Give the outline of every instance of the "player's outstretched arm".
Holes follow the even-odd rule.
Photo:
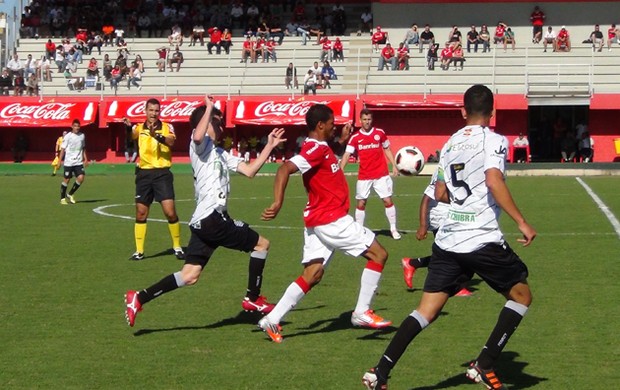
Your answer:
[[[499,169],[492,168],[485,171],[485,184],[488,187],[496,202],[517,224],[519,229],[523,235],[523,238],[516,240],[526,246],[528,246],[533,241],[537,234],[534,228],[528,224],[515,203],[507,186],[504,179],[503,174]]]
[[[424,194],[421,201],[419,211],[419,226],[416,232],[416,236],[417,240],[422,240],[426,239],[428,230],[428,220],[429,206],[431,198],[425,194]]]
[[[192,140],[195,144],[200,145],[204,140],[206,134],[208,133],[213,106],[213,102],[210,96],[206,96],[205,101],[206,110],[192,134]],[[213,139],[216,139],[213,128],[211,130],[212,134],[208,135]]]
[[[268,140],[267,143],[257,158],[250,163],[241,162],[238,166],[237,171],[250,178],[254,177],[267,160],[272,151],[281,143],[286,141],[288,139],[282,138],[284,132],[284,128],[274,128],[268,136]]]
[[[289,179],[290,175],[298,171],[298,167],[290,161],[286,161],[278,169],[274,182],[274,202],[262,212],[261,219],[267,221],[274,219],[278,214],[283,204],[285,192]]]

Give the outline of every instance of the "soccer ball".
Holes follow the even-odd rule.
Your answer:
[[[396,154],[395,159],[397,169],[402,175],[409,176],[418,175],[422,170],[424,166],[425,159],[423,154],[421,150],[414,146],[405,146],[399,150]]]

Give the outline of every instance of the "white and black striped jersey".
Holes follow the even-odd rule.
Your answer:
[[[441,226],[434,242],[443,250],[459,253],[467,253],[472,252],[490,243],[502,244],[504,239],[499,227],[498,220],[501,209],[496,203],[485,182],[485,173],[488,169],[497,168],[505,175],[505,163],[508,147],[507,139],[485,127],[477,126],[466,126],[454,134],[444,146],[442,150],[439,165],[438,180],[444,181],[450,194],[450,203],[447,217]]]
[[[236,171],[239,163],[244,159],[233,156],[220,147],[215,146],[213,140],[208,136],[206,136],[201,144],[196,144],[193,140],[190,144],[190,158],[194,179],[196,204],[196,208],[190,220],[190,225],[198,222],[208,216],[214,211],[223,212],[227,211],[227,202],[230,190],[230,183],[229,170]]]
[[[83,153],[85,146],[85,135],[81,132],[75,133],[69,132],[64,136],[61,148],[65,150],[64,161],[64,166],[70,167],[82,165],[84,164]]]

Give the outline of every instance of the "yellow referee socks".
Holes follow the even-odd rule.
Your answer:
[[[134,232],[136,248],[136,251],[140,253],[144,253],[144,244],[147,230],[147,226],[146,222],[138,223],[137,221],[134,226]]]
[[[168,226],[172,240],[173,246],[173,248],[179,248],[181,247],[180,240],[180,225],[178,221],[174,223],[168,223]]]

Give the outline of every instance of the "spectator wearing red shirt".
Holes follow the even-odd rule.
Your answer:
[[[221,43],[222,33],[217,26],[208,29],[207,31],[210,37],[210,40],[207,45],[208,53],[210,54],[214,54],[212,53],[212,49],[215,45],[216,49],[216,54],[220,54],[221,52]]]
[[[453,70],[456,71],[457,69],[462,71],[463,69],[464,63],[465,61],[463,49],[461,44],[460,43],[456,43],[452,51],[452,56],[451,61],[453,65]],[[458,68],[456,67],[459,66]]]
[[[230,48],[231,45],[232,47],[232,35],[229,29],[225,28],[222,34],[220,45],[225,50],[226,54],[229,54]]]
[[[267,61],[268,63],[270,58],[273,59],[273,63],[277,62],[276,48],[277,44],[274,37],[270,37],[270,38],[265,44],[265,51],[264,49],[266,63]]]
[[[337,37],[333,45],[332,50],[332,57],[333,61],[337,61],[344,62],[343,51],[343,45],[341,40]]]
[[[248,57],[250,57],[250,61],[255,63],[255,57],[253,48],[253,44],[249,35],[247,35],[245,40],[242,45],[242,57],[240,62],[245,63],[243,62],[247,62]]]
[[[453,48],[447,41],[445,44],[444,50],[443,48],[440,54],[441,66],[442,70],[448,70],[450,64],[452,60],[453,54]]]
[[[570,37],[568,32],[565,26],[562,26],[562,27],[556,38],[556,51],[560,51],[569,52],[571,51],[571,46]]]
[[[546,15],[540,10],[539,6],[535,6],[534,10],[531,15],[530,18],[533,28],[533,35],[532,42],[536,44],[540,42],[542,38],[542,31]]]
[[[502,43],[503,45],[504,41],[504,37],[507,26],[506,24],[500,21],[496,27],[493,40],[494,40],[494,44]]]
[[[381,52],[381,56],[379,57],[378,68],[379,71],[382,71],[387,64],[390,64],[391,68],[393,71],[397,70],[397,59],[395,51],[391,46],[392,45],[388,42]]]
[[[261,38],[255,38],[253,44],[254,42],[254,55],[255,61],[253,62],[257,62],[258,56],[261,56],[262,60],[262,62],[265,62],[265,42],[264,38],[260,37]]]
[[[321,48],[320,57],[320,62],[324,62],[330,60],[331,60],[330,56],[332,48],[332,43],[329,39],[328,36],[323,36],[320,41]]]
[[[620,28],[616,28],[616,24],[611,24],[611,26],[608,30],[608,41],[607,43],[608,47],[608,51],[611,51],[611,47],[613,43],[615,43],[620,44]]]
[[[406,47],[404,42],[400,42],[397,51],[398,65],[398,69],[401,70],[409,70],[409,49]]]
[[[158,67],[158,71],[160,72],[164,72],[165,70],[166,60],[168,52],[168,48],[166,47],[161,47],[157,49],[156,50],[158,54],[158,58],[156,63]]]
[[[52,60],[55,58],[56,52],[56,44],[51,41],[53,40],[49,39],[45,45],[46,57]]]
[[[380,26],[376,26],[376,31],[372,34],[371,38],[371,42],[373,46],[373,48],[375,52],[379,52],[379,45],[386,44],[388,37],[388,33],[384,31],[382,31]]]

